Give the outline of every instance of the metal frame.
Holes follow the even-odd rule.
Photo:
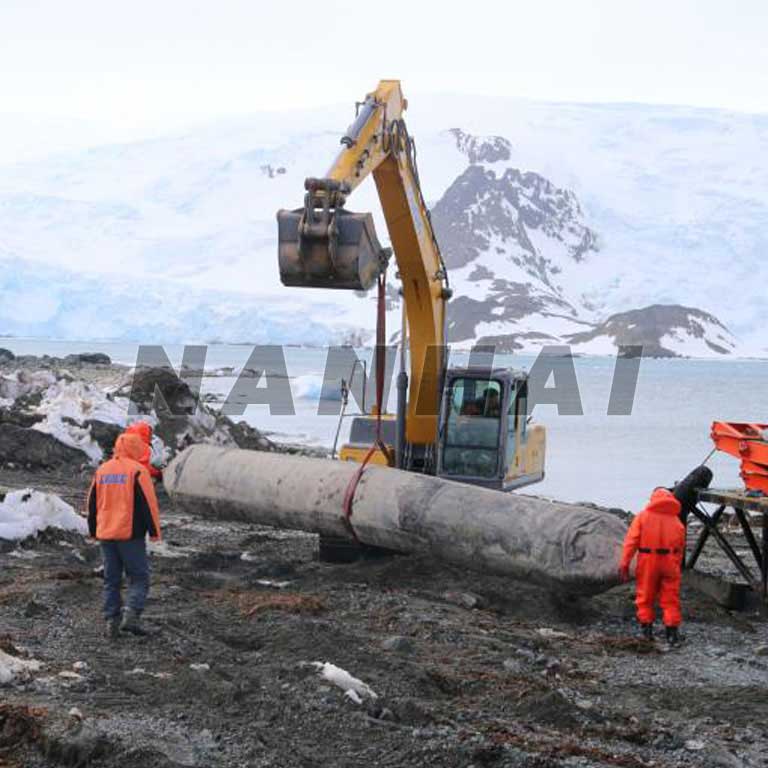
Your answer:
[[[748,496],[744,490],[729,490],[708,489],[698,491],[698,502],[716,504],[717,508],[711,514],[698,504],[691,509],[692,513],[704,526],[692,551],[686,558],[684,566],[687,570],[693,568],[710,536],[714,537],[719,546],[753,591],[762,594],[764,600],[768,600],[768,497],[760,497]],[[727,540],[718,527],[727,508],[732,508],[741,527],[759,573],[759,577],[755,578],[753,571]],[[758,512],[761,516],[760,528],[761,538],[759,542],[746,511]]]

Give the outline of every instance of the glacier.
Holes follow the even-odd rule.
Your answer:
[[[409,126],[416,139],[425,197],[438,212],[456,182],[467,174],[487,182],[504,206],[463,206],[474,236],[485,232],[485,244],[472,259],[454,255],[448,266],[456,294],[456,323],[467,331],[457,344],[500,338],[530,352],[549,340],[568,341],[626,312],[663,304],[701,312],[698,324],[720,337],[715,350],[685,330],[691,318],[664,333],[675,355],[768,354],[763,293],[768,267],[762,256],[768,245],[768,116],[670,106],[557,104],[461,96],[421,96],[408,111]],[[277,273],[274,211],[301,205],[304,176],[323,174],[338,150],[339,137],[350,116],[342,107],[229,119],[159,139],[93,147],[26,162],[0,164],[0,334],[164,342],[220,341],[318,344],[371,341],[375,313],[372,297],[283,289]],[[347,204],[354,210],[372,210],[384,243],[386,231],[372,182],[362,186]],[[517,216],[529,217],[525,235],[532,251],[511,233]],[[584,352],[615,350],[610,338],[605,335],[583,347]],[[399,311],[393,305],[389,320],[390,331],[399,327]],[[534,183],[536,198],[526,200],[520,193]],[[444,251],[459,248],[443,235]],[[563,203],[559,212],[548,207],[553,199]]]

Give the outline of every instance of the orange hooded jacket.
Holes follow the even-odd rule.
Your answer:
[[[653,623],[655,616],[654,603],[658,600],[663,612],[665,626],[676,627],[681,623],[680,599],[679,594],[680,590],[682,559],[686,543],[685,528],[679,518],[681,507],[680,503],[671,492],[665,489],[656,489],[644,510],[634,518],[625,539],[621,562],[621,571],[627,575],[632,559],[638,552],[638,562],[636,574],[636,604],[638,620],[643,624]]]
[[[162,478],[162,471],[151,464],[151,450],[153,431],[151,425],[144,421],[138,421],[125,428],[124,434],[134,434],[138,436],[145,445],[145,450],[138,462],[146,467],[152,478],[157,479]]]
[[[122,434],[116,441],[112,459],[105,462],[97,469],[89,492],[87,505],[89,533],[98,540],[123,541],[144,538],[148,532],[152,540],[160,540],[161,534],[159,508],[152,481],[147,470],[140,462],[146,447],[142,440],[135,434]]]

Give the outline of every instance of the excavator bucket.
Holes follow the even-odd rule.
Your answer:
[[[287,286],[345,289],[350,290],[369,290],[385,266],[391,251],[380,246],[371,214],[360,214],[347,211],[343,207],[349,188],[338,180],[309,178],[305,180],[305,208],[296,210],[280,210],[277,214],[279,239],[279,266],[281,281]]]
[[[279,234],[279,266],[281,281],[285,286],[365,290],[374,285],[381,269],[384,252],[377,238],[371,213],[360,214],[340,209],[308,213],[306,209],[280,210],[277,215]]]

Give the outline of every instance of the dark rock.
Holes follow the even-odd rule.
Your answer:
[[[434,718],[432,714],[427,708],[417,701],[413,699],[408,698],[390,703],[389,709],[393,712],[396,719],[400,722],[409,725],[427,725],[433,722]]]
[[[28,428],[45,419],[43,415],[24,412],[15,407],[0,409],[0,424],[12,424],[19,427]]]
[[[43,751],[47,759],[66,765],[77,766],[85,766],[106,757],[115,751],[115,747],[106,737],[88,725],[78,724],[74,729],[55,736],[51,735],[44,737]]]
[[[114,447],[115,441],[122,431],[122,426],[93,419],[84,422],[84,426],[89,427],[93,438],[102,450],[105,456],[110,455]]]
[[[49,613],[50,609],[42,603],[38,602],[34,599],[30,599],[24,607],[24,616],[27,618],[32,618],[44,615]]]
[[[64,358],[63,363],[70,366],[75,365],[111,365],[112,363],[111,359],[107,354],[101,353],[81,353],[77,354],[72,354],[68,355]]]
[[[191,430],[189,417],[201,411],[209,415],[214,429],[230,438],[235,445],[248,450],[269,451],[280,449],[260,432],[243,421],[235,423],[227,416],[210,410],[196,395],[189,383],[169,367],[146,367],[138,369],[120,388],[116,394],[131,399],[131,407],[135,412],[145,414],[153,413],[158,419],[154,431],[173,452],[182,450],[194,442],[205,439],[207,428],[201,430],[199,424]],[[191,373],[187,378],[197,384],[201,373]]]
[[[154,411],[160,416],[173,417],[191,416],[197,411],[198,402],[189,385],[171,369],[156,367],[138,368],[117,393],[120,396],[130,398],[132,405],[141,413],[148,414]]]
[[[58,469],[65,467],[76,467],[89,462],[89,457],[78,449],[65,445],[51,435],[35,430],[7,423],[0,423],[0,463],[12,462],[18,465],[28,465],[33,468]]]
[[[13,405],[13,409],[18,412],[28,413],[38,407],[42,402],[44,395],[44,390],[40,389],[21,396],[17,397]]]
[[[276,446],[259,431],[248,424],[244,421],[240,421],[231,425],[230,430],[230,434],[239,448],[261,451],[272,451],[276,450]]]
[[[9,350],[5,348],[0,348],[0,364],[15,361],[15,355]]]
[[[402,636],[393,636],[385,639],[382,643],[382,649],[389,651],[393,651],[398,653],[409,654],[414,651],[414,645],[412,639]]]
[[[524,698],[516,705],[521,717],[534,722],[554,725],[560,728],[573,728],[578,726],[580,710],[555,689],[540,693],[535,693]]]

